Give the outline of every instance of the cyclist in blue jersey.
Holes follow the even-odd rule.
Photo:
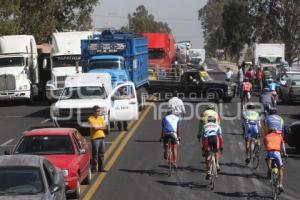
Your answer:
[[[251,147],[250,149],[251,142],[254,138],[256,145],[257,143],[259,147],[260,145],[260,131],[261,127],[260,120],[260,116],[258,112],[254,110],[255,108],[256,107],[252,104],[248,104],[246,107],[246,109],[243,113],[244,122],[243,126],[244,130],[245,146],[246,152],[246,156],[247,156],[245,161],[247,165],[250,161],[250,153]]]
[[[179,133],[180,122],[180,118],[176,115],[174,114],[174,110],[171,108],[169,108],[167,113],[165,117],[162,120],[162,127],[161,138],[163,139],[164,145],[164,158],[167,159],[167,146],[169,139],[171,139],[172,147],[173,160],[171,160],[172,164],[174,169],[177,169],[177,144],[179,144],[180,138],[181,140]]]
[[[207,122],[203,127],[202,134],[202,142],[205,152],[206,162],[206,166],[207,172],[206,179],[207,181],[210,177],[210,164],[212,156],[211,157],[211,152],[217,153],[216,154],[216,166],[218,171],[220,171],[220,167],[219,163],[220,157],[220,152],[223,148],[223,143],[222,132],[221,128],[217,123],[217,119],[213,116],[209,116],[207,119],[208,124]]]
[[[267,86],[269,89],[269,90],[272,94],[274,98],[274,100],[275,106],[278,98],[277,89],[281,86],[273,80],[272,79],[268,79],[270,80],[267,80]]]
[[[278,115],[275,113],[277,113],[277,109],[275,108],[271,108],[268,115],[265,120],[266,126],[266,133],[270,132],[270,130],[276,130],[277,133],[283,134],[284,128],[284,122],[282,118]]]

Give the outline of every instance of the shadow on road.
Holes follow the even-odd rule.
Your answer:
[[[50,108],[48,107],[46,108],[45,108],[36,112],[30,114],[25,116],[25,117],[34,118],[43,118],[47,117],[50,118]]]
[[[220,165],[223,166],[233,167],[242,168],[248,168],[245,164],[235,163],[234,162],[222,163],[221,161]]]
[[[248,200],[265,200],[272,199],[272,194],[268,192],[261,192],[253,191],[255,192],[250,192],[246,193],[242,192],[235,192],[231,193],[221,192],[214,192],[217,194],[223,196],[229,197],[242,198],[246,198]]]
[[[251,178],[262,179],[266,179],[266,176],[265,175],[261,175],[256,173],[247,174],[243,173],[232,173],[224,172],[220,172],[220,175],[230,176],[237,177]]]
[[[157,140],[142,140],[136,139],[135,142],[142,143],[157,143],[161,141]]]
[[[195,182],[175,182],[167,181],[163,181],[159,180],[161,181],[155,181],[158,183],[168,186],[176,186],[185,188],[196,189],[209,189],[209,184],[203,183],[199,182],[201,183]]]
[[[120,171],[130,173],[135,173],[143,175],[145,174],[151,176],[168,176],[168,171],[163,171],[155,169],[145,170],[135,170],[123,169],[119,169]]]
[[[177,171],[187,171],[193,173],[206,173],[206,170],[197,168],[192,166],[178,166]],[[167,169],[170,167],[167,165],[159,165],[158,167]]]

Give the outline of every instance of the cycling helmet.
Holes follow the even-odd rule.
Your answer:
[[[207,120],[208,124],[209,122],[216,123],[216,118],[213,116],[208,116]]]
[[[215,110],[215,108],[214,104],[209,104],[206,109],[207,110]]]
[[[269,112],[270,116],[272,114],[276,114],[277,112],[277,108],[273,107],[271,108],[270,108],[268,112]]]

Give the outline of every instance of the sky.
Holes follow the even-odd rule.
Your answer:
[[[148,11],[148,13],[153,15],[155,20],[158,21],[167,22],[173,33],[175,37],[176,41],[186,40],[190,40],[192,43],[192,48],[203,48],[203,36],[200,22],[198,19],[198,10],[206,4],[207,0],[100,0],[100,2],[94,10],[94,13],[92,14],[93,24],[93,28],[102,28],[113,27],[117,29],[128,24],[128,20],[127,17],[130,12],[132,14],[139,5],[144,5]]]

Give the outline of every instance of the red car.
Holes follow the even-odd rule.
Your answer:
[[[91,160],[91,154],[89,150],[87,141],[76,129],[70,128],[43,128],[39,129],[36,129],[25,132],[13,150],[13,154],[29,154],[40,155],[44,156],[54,165],[62,170],[63,170],[66,189],[67,193],[71,193],[75,198],[79,198],[81,192],[80,189],[80,184],[83,182],[90,183],[91,179],[91,170],[90,166]]]

